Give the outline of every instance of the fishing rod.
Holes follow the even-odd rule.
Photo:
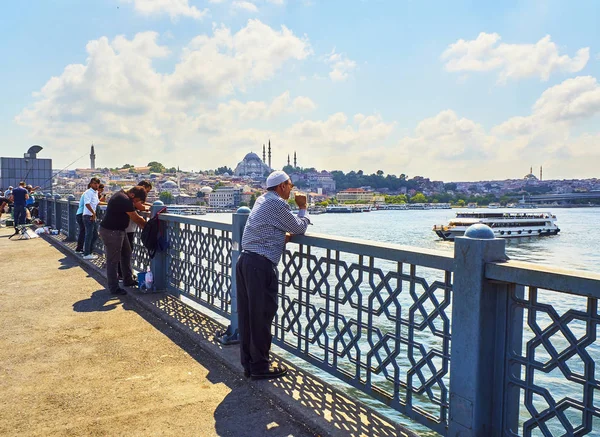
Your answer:
[[[50,181],[50,185],[39,189],[42,190],[42,191],[52,187],[52,179],[60,174],[73,164],[81,159],[87,155],[87,152],[81,156],[70,163],[65,167],[58,172],[42,182],[42,185]]]

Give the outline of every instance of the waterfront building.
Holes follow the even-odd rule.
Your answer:
[[[224,187],[220,187],[214,190],[208,194],[208,205],[211,207],[223,208],[230,207],[239,207],[241,200],[241,195],[243,191],[243,187],[237,186],[228,186]]]
[[[367,203],[371,203],[373,199],[374,193],[373,191],[368,191],[364,189],[360,188],[350,188],[345,190],[344,190],[337,193],[336,197],[339,202],[354,201],[359,201]]]

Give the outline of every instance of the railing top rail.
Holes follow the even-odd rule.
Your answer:
[[[454,261],[453,254],[444,252],[401,245],[350,238],[311,233],[304,235],[299,235],[293,236],[291,242],[311,246],[334,250],[361,255],[370,256],[382,259],[398,262],[408,263],[426,267],[448,271],[453,271],[454,267]]]
[[[176,223],[190,224],[192,225],[204,227],[211,228],[224,231],[232,231],[233,227],[232,224],[212,221],[203,219],[200,219],[196,217],[165,213],[160,214],[160,219],[163,220]]]
[[[547,266],[518,261],[507,261],[505,262],[494,262],[486,264],[485,275],[487,279],[504,282],[519,284],[577,295],[600,298],[600,275],[595,273],[577,270],[571,270],[561,269],[551,266]]]

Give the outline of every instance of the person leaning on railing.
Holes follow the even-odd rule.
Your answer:
[[[120,191],[112,195],[108,202],[104,217],[100,225],[100,235],[105,247],[107,279],[109,291],[114,294],[124,295],[127,291],[119,287],[118,276],[118,268],[119,262],[123,271],[124,286],[132,286],[136,285],[132,275],[131,260],[132,249],[125,232],[131,219],[141,228],[145,227],[146,222],[136,211],[134,204],[146,201],[146,192],[143,187],[136,186],[127,191]]]
[[[277,297],[278,279],[277,268],[290,234],[304,234],[310,222],[306,212],[306,196],[297,194],[294,199],[299,208],[297,218],[291,211],[288,202],[293,184],[287,174],[282,171],[275,171],[268,176],[266,183],[268,192],[257,199],[245,225],[242,240],[242,251],[236,266],[237,304],[239,321],[241,362],[244,369],[244,375],[253,379],[268,379],[282,377],[288,372],[286,366],[270,366],[269,353],[272,339],[271,332],[271,325],[277,310]]]
[[[126,229],[126,235],[132,249],[133,251],[134,243],[134,238],[137,227],[137,223],[130,218],[128,227]],[[139,211],[144,212],[148,211],[151,206],[152,205],[144,202],[139,202],[134,204],[135,209]],[[141,180],[143,181],[138,182],[137,186],[142,187],[145,191],[147,195],[152,189],[152,184],[145,180]],[[118,270],[118,277],[126,282],[132,283],[135,282],[134,277],[128,278],[124,277],[120,264],[119,263]]]

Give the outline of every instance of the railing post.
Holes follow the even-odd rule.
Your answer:
[[[167,279],[167,261],[168,251],[157,251],[150,263],[150,267],[153,275],[153,285],[155,290],[166,290],[168,282]],[[163,202],[158,200],[153,203],[151,210],[151,217],[154,217],[165,206]]]
[[[246,207],[241,207],[233,214],[232,227],[232,233],[231,288],[231,313],[230,324],[224,333],[216,333],[216,337],[219,342],[226,345],[235,344],[239,343],[239,331],[237,305],[236,265],[242,249],[241,246],[242,237],[244,228],[251,210]]]
[[[75,199],[74,195],[70,194],[67,199],[67,205],[66,205],[68,213],[68,236],[67,241],[76,241],[77,237],[76,229],[77,225],[76,220],[76,211],[71,204]]]
[[[51,226],[52,224],[52,208],[53,210],[52,195],[48,193],[45,196],[45,216],[46,214],[45,221],[46,225]]]
[[[57,195],[54,195],[54,205],[53,220],[53,224],[54,228],[60,231],[61,227],[60,205],[58,201],[62,198],[59,194],[55,194]]]
[[[499,371],[498,354],[498,326],[502,326],[506,320],[506,316],[501,310],[496,286],[485,279],[485,262],[506,260],[504,239],[495,239],[492,229],[484,225],[472,225],[463,236],[455,239],[454,254],[455,269],[454,274],[452,314],[452,336],[450,378],[450,415],[448,436],[457,437],[492,437],[501,435],[501,427],[497,422],[498,393],[494,391],[502,388],[502,384],[496,380],[504,377],[503,372]]]

